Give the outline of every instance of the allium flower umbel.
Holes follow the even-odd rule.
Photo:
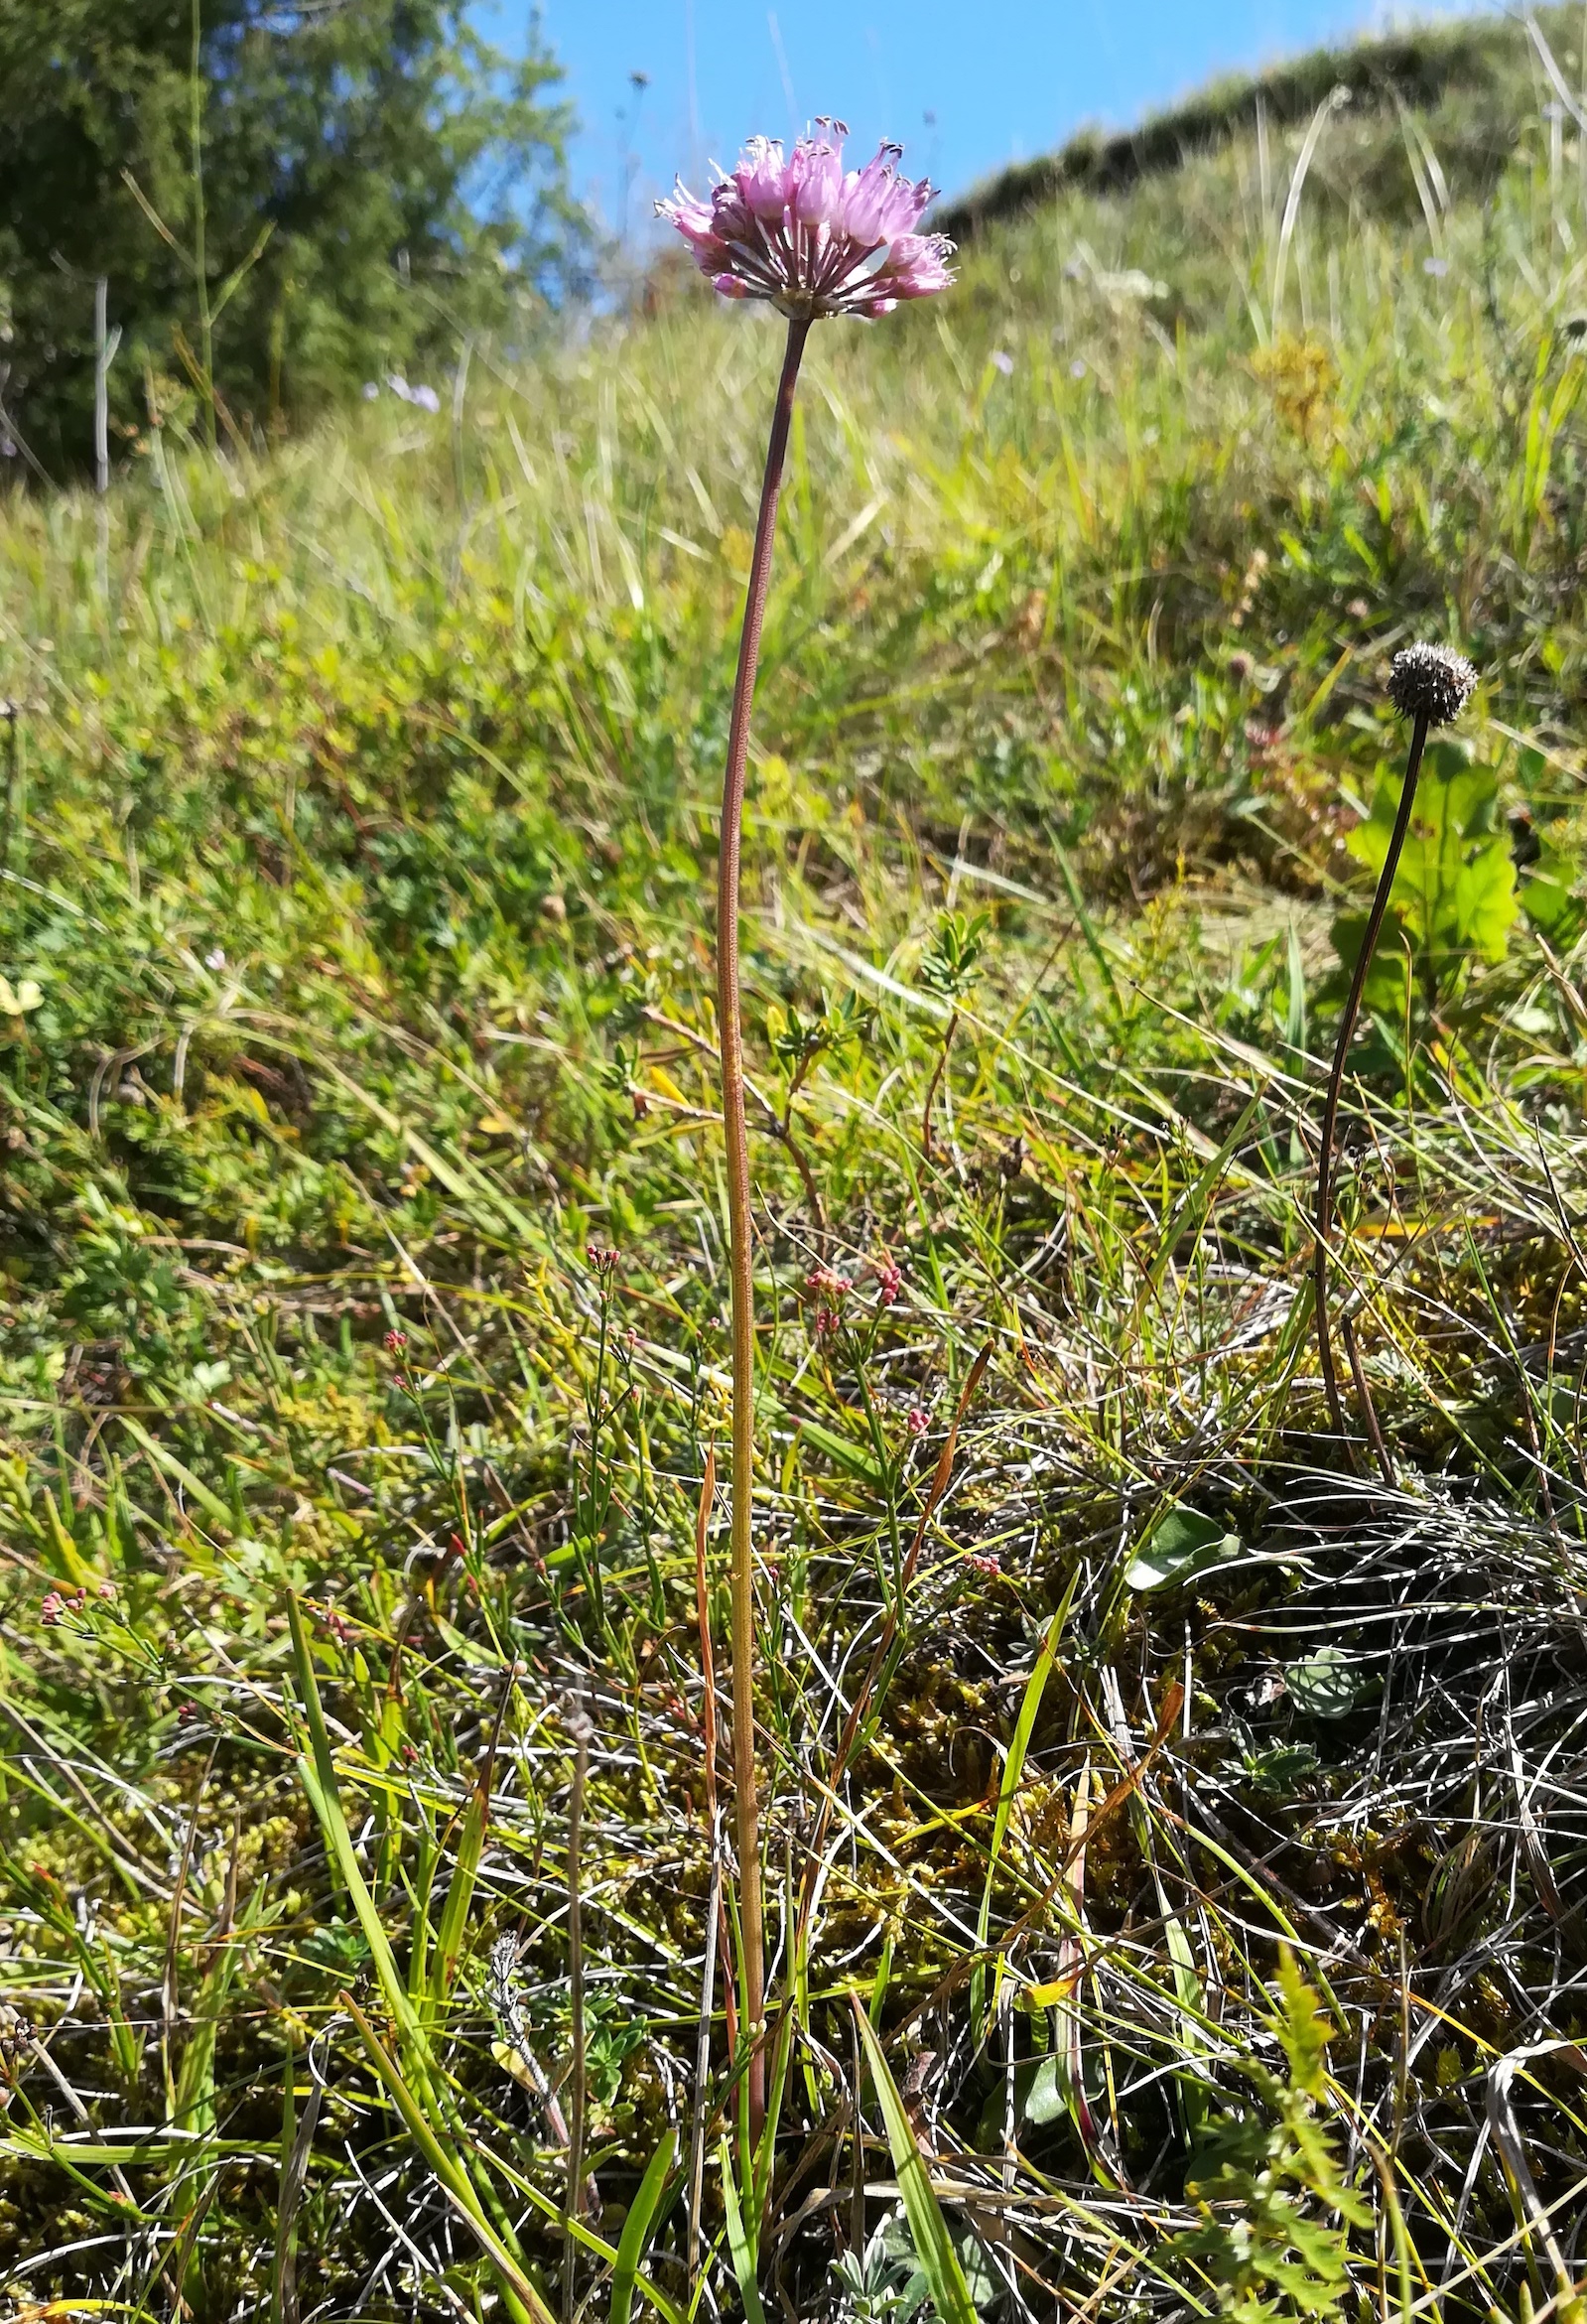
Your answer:
[[[819,135],[801,136],[785,161],[781,141],[753,138],[734,169],[702,201],[679,185],[674,199],[656,205],[689,243],[698,265],[724,296],[768,301],[792,321],[844,314],[873,318],[888,314],[900,301],[930,295],[952,282],[947,263],[954,246],[945,236],[914,231],[935,191],[927,180],[909,181],[896,168],[902,149],[886,142],[862,169],[844,171],[845,123],[822,121]]]

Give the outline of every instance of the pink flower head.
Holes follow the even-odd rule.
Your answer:
[[[935,191],[926,180],[911,182],[897,172],[901,148],[886,143],[862,170],[844,172],[844,123],[822,120],[785,160],[781,142],[757,137],[746,146],[735,170],[714,189],[709,205],[679,185],[675,198],[656,206],[688,241],[697,263],[724,296],[767,301],[793,321],[847,313],[872,318],[889,312],[900,300],[930,295],[953,280],[947,263],[954,246],[944,237],[914,231]]]
[[[909,1435],[916,1439],[923,1436],[929,1429],[929,1416],[923,1408],[917,1405],[910,1408],[906,1418],[906,1425]]]
[[[889,1307],[901,1297],[903,1285],[902,1269],[896,1259],[889,1252],[876,1264],[874,1272],[881,1304]]]

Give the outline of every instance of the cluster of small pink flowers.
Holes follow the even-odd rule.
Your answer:
[[[916,1404],[909,1411],[906,1418],[906,1428],[911,1437],[918,1439],[926,1434],[929,1428],[929,1416],[923,1408]]]
[[[834,1270],[824,1265],[811,1271],[805,1281],[805,1291],[813,1305],[812,1329],[818,1341],[834,1338],[841,1328],[843,1304],[852,1288],[848,1281]]]
[[[881,1304],[889,1307],[896,1302],[902,1294],[903,1278],[902,1268],[894,1256],[889,1253],[876,1263],[874,1273]]]
[[[787,160],[780,141],[751,138],[734,171],[716,186],[707,202],[678,185],[675,198],[656,206],[688,242],[698,265],[725,297],[766,300],[795,322],[842,313],[873,318],[888,314],[902,300],[929,296],[953,281],[947,263],[954,246],[944,236],[914,231],[935,191],[928,181],[909,182],[896,169],[902,148],[885,142],[863,169],[844,171],[845,123],[823,120],[816,125],[825,135],[800,137]]]
[[[354,1636],[352,1626],[336,1607],[331,1606],[327,1609],[325,1617],[327,1628],[339,1645],[349,1644]]]
[[[79,1585],[75,1590],[66,1592],[51,1587],[40,1604],[40,1620],[44,1627],[57,1627],[66,1616],[80,1614],[87,1600],[86,1587]],[[97,1594],[114,1596],[114,1585],[107,1582],[100,1585]]]
[[[398,1328],[391,1328],[384,1337],[384,1345],[387,1351],[394,1355],[400,1354],[406,1347],[409,1341],[406,1332]]]
[[[602,1283],[608,1282],[615,1270],[619,1256],[616,1250],[591,1243],[587,1249],[587,1262]]]
[[[975,1572],[987,1578],[995,1578],[1000,1576],[1000,1561],[996,1553],[972,1553],[968,1562]]]

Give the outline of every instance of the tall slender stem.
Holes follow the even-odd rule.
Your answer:
[[[1333,1156],[1344,1073],[1374,953],[1386,913],[1410,820],[1429,722],[1425,709],[1416,711],[1407,766],[1396,818],[1375,895],[1339,1028],[1322,1123],[1316,1192],[1314,1270],[1316,1321],[1320,1368],[1335,1434],[1345,1436],[1345,1422],[1331,1340],[1328,1304],[1328,1263],[1333,1201]],[[1369,1396],[1367,1403],[1368,1425],[1376,1439],[1379,1435]],[[1357,1371],[1358,1384],[1366,1396],[1365,1378]]]
[[[738,657],[723,796],[718,880],[718,1005],[729,1215],[731,1326],[731,1628],[732,1739],[743,1972],[741,2019],[749,2046],[748,2100],[751,2140],[757,2140],[764,2116],[764,1944],[758,1809],[754,1762],[754,1621],[752,1516],[754,1367],[750,1196],[740,1013],[738,928],[742,818],[750,712],[772,557],[779,490],[799,368],[810,326],[807,321],[791,321],[768,446]]]

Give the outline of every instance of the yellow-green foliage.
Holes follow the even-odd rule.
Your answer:
[[[816,335],[794,428],[751,768],[744,938],[760,1327],[761,1729],[784,2102],[775,2156],[732,2149],[730,1865],[718,1918],[707,1765],[702,1606],[723,1658],[723,1547],[703,1479],[726,1435],[724,1241],[711,946],[717,786],[778,331],[660,266],[644,298],[512,372],[478,343],[454,413],[372,402],[312,439],[210,459],[169,427],[107,500],[9,498],[0,526],[0,1228],[3,1778],[0,2274],[22,2303],[99,2298],[133,2313],[537,2312],[576,2249],[579,2298],[683,2313],[702,2265],[726,2311],[757,2258],[766,2313],[885,2313],[925,2283],[877,2178],[924,2154],[908,2211],[954,2300],[1063,2299],[1108,2322],[1219,2299],[1246,2316],[1381,2307],[1439,2314],[1554,2297],[1558,2270],[1509,2158],[1521,2152],[1562,2236],[1584,2127],[1559,2056],[1505,2081],[1501,2171],[1485,2078],[1518,2044],[1583,2040],[1574,1682],[1580,1595],[1584,984],[1577,965],[1587,212],[1575,126],[1541,118],[1517,25],[1502,164],[1480,201],[1437,158],[1472,126],[1459,90],[1426,112],[1277,122],[1112,198],[1069,194],[975,245],[939,308]],[[1305,1298],[1318,1088],[1338,971],[1404,747],[1381,694],[1389,654],[1417,633],[1460,643],[1482,678],[1398,920],[1422,976],[1389,981],[1350,1078],[1338,1296],[1399,1470],[1397,1492],[1361,1489],[1325,1434]],[[609,2212],[564,2225],[569,1785],[591,1719],[582,1879],[588,2164]],[[838,1743],[917,1530],[922,1552],[863,1746],[832,1792]],[[857,2073],[854,1995],[888,2048],[890,2083]],[[716,1966],[702,2113],[695,2066],[709,1928]],[[1427,199],[1370,199],[1388,151]],[[1212,2118],[1239,2119],[1223,2179],[1202,2146]],[[729,2254],[720,2151],[741,2199]]]

